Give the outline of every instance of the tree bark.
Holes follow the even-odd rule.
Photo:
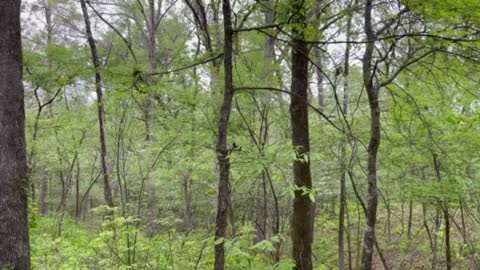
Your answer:
[[[219,179],[216,224],[215,239],[215,255],[214,270],[223,270],[225,267],[225,261],[224,240],[226,237],[227,222],[230,199],[230,168],[229,151],[227,141],[228,127],[233,97],[233,34],[233,30],[231,14],[230,0],[224,0],[222,5],[224,20],[224,56],[225,86],[223,99],[220,116],[216,149],[219,168]]]
[[[80,0],[82,10],[85,24],[85,28],[88,42],[91,50],[92,60],[95,70],[95,86],[97,98],[98,115],[101,150],[101,162],[103,175],[104,189],[104,197],[106,202],[109,207],[113,207],[114,206],[111,186],[109,178],[109,174],[107,158],[107,154],[105,118],[105,113],[103,100],[102,83],[102,78],[100,72],[100,64],[95,41],[91,30],[90,21],[87,9],[85,0]]]
[[[373,54],[374,48],[375,35],[372,24],[372,0],[367,0],[365,4],[365,15],[364,19],[365,23],[365,33],[367,38],[367,42],[362,63],[363,69],[363,81],[368,97],[371,119],[370,136],[368,148],[368,159],[367,163],[368,173],[368,181],[366,227],[364,234],[363,248],[362,253],[362,262],[364,270],[372,270],[372,264],[375,239],[375,230],[378,202],[377,179],[377,156],[381,138],[380,110],[378,97],[379,95],[379,88],[374,82],[374,75],[372,69]]]
[[[295,269],[302,270],[308,270],[312,269],[311,247],[313,239],[313,225],[314,211],[313,204],[308,195],[304,195],[303,189],[311,190],[312,184],[309,155],[310,149],[309,134],[308,111],[307,101],[308,97],[308,48],[304,38],[304,30],[306,26],[306,21],[305,12],[302,1],[293,0],[291,4],[293,14],[292,23],[297,26],[293,28],[292,35],[292,44],[291,61],[292,65],[290,114],[291,118],[292,144],[297,158],[293,161],[293,167],[294,183],[296,187],[291,221],[292,255],[296,265]]]
[[[18,270],[30,270],[28,210],[27,197],[28,189],[25,132],[24,92],[22,80],[23,74],[23,66],[20,19],[20,0],[0,1],[0,122],[0,269],[10,268]]]

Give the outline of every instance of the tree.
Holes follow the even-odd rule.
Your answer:
[[[291,71],[291,98],[290,109],[292,140],[293,150],[296,156],[293,163],[293,168],[294,186],[295,192],[293,206],[293,211],[291,219],[292,255],[296,263],[296,269],[303,270],[307,270],[312,269],[312,251],[314,210],[310,194],[312,191],[312,183],[310,167],[310,147],[308,113],[308,65],[309,61],[308,57],[309,51],[305,38],[306,21],[304,1],[291,0],[291,12],[293,28],[292,32]]]
[[[224,89],[223,100],[220,112],[220,120],[219,120],[216,150],[219,170],[218,197],[215,236],[215,259],[214,270],[221,270],[225,268],[225,258],[224,243],[226,235],[228,212],[230,201],[230,160],[229,156],[231,152],[227,142],[228,127],[234,91],[233,84],[233,29],[231,15],[231,8],[229,0],[223,0],[222,7],[224,18],[224,67],[225,75],[224,79],[225,83]]]
[[[100,138],[101,154],[101,160],[103,177],[104,185],[104,195],[106,203],[110,207],[114,206],[111,186],[109,178],[109,174],[107,156],[106,131],[105,122],[105,113],[103,97],[102,84],[102,77],[100,71],[100,62],[97,50],[95,41],[91,30],[90,21],[86,4],[85,0],[80,1],[84,19],[87,38],[90,47],[93,66],[95,70],[95,88],[97,96],[98,115],[99,127]]]
[[[0,115],[0,246],[0,269],[11,268],[18,270],[30,270],[29,237],[27,194],[28,189],[25,132],[24,92],[22,79],[23,75],[23,64],[20,19],[20,0],[0,1],[0,94],[1,98]]]

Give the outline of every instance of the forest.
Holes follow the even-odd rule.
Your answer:
[[[81,270],[125,269],[198,270],[204,269],[327,270],[480,269],[480,29],[480,0],[0,0],[0,269]]]

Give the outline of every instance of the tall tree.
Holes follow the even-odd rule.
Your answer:
[[[222,5],[224,20],[224,70],[225,74],[224,81],[225,85],[222,106],[221,106],[216,149],[219,168],[218,198],[217,205],[216,227],[215,236],[215,255],[214,270],[223,270],[225,267],[225,261],[224,240],[226,237],[227,222],[230,199],[230,161],[229,156],[231,149],[229,149],[227,141],[228,126],[231,110],[234,91],[233,84],[233,30],[231,14],[230,0],[224,0]]]
[[[347,163],[347,156],[346,152],[347,140],[342,141],[341,151],[342,165],[342,170],[340,180],[340,196],[339,217],[338,242],[339,270],[345,270],[345,214],[347,210],[347,202],[346,179],[347,170],[349,169]],[[346,28],[346,43],[344,64],[343,75],[343,110],[342,112],[345,119],[348,113],[349,95],[349,82],[348,82],[350,62],[349,63],[351,46],[350,42],[351,38],[351,32],[352,16],[349,15]]]
[[[309,153],[310,149],[308,113],[308,56],[309,50],[305,40],[306,18],[306,11],[304,5],[304,1],[292,0],[291,5],[292,13],[291,18],[291,22],[293,26],[292,34],[291,69],[291,101],[290,108],[292,139],[292,143],[296,156],[293,165],[293,169],[294,183],[296,188],[293,206],[293,211],[291,223],[291,231],[293,256],[298,270],[307,270],[312,269],[311,248],[313,237],[313,225],[314,211],[313,204],[307,192],[311,192],[312,184]]]
[[[99,125],[100,140],[101,152],[101,160],[103,177],[104,185],[104,195],[106,203],[110,207],[114,206],[111,186],[109,178],[107,155],[106,135],[105,118],[105,113],[103,100],[102,83],[102,77],[100,71],[100,63],[98,55],[95,41],[91,30],[90,21],[86,4],[86,0],[80,0],[84,20],[85,24],[85,29],[88,41],[91,51],[92,60],[95,71],[95,87],[97,98],[98,115]]]
[[[230,200],[230,157],[229,159],[230,150],[227,143],[228,125],[232,108],[233,92],[233,37],[232,14],[232,10],[230,6],[230,0],[223,0],[222,8],[223,10],[223,26],[225,38],[224,37],[223,61],[225,72],[225,89],[223,95],[223,102],[220,111],[220,120],[218,125],[217,152],[218,165],[220,170],[218,184],[218,198],[217,213],[215,233],[215,270],[225,269],[225,257],[224,240],[227,235],[227,225],[228,211]]]
[[[364,26],[367,42],[362,62],[363,72],[363,81],[368,97],[371,121],[370,132],[370,138],[368,148],[368,165],[367,163],[368,176],[367,214],[366,212],[367,223],[364,235],[364,241],[362,259],[363,269],[367,270],[372,268],[373,251],[375,240],[375,228],[376,222],[378,201],[377,180],[377,156],[380,143],[381,134],[380,119],[380,109],[378,97],[379,93],[379,88],[374,82],[374,75],[372,71],[373,56],[375,43],[375,35],[372,22],[372,13],[373,5],[372,0],[367,0],[365,4]]]
[[[30,269],[27,193],[28,188],[25,134],[25,122],[23,78],[23,65],[20,20],[20,0],[0,1],[0,122],[0,269],[10,268],[18,270],[26,270]]]
[[[259,181],[257,182],[256,209],[255,225],[256,231],[254,242],[257,243],[266,239],[267,235],[268,206],[267,189],[267,168],[264,168]],[[270,83],[273,76],[272,65],[274,58],[275,42],[275,38],[267,35],[265,39],[264,60],[264,67],[262,71],[262,79]],[[268,123],[267,115],[268,117],[267,108],[268,100],[261,99],[261,108],[259,113],[261,117],[260,133],[258,137],[258,142],[254,141],[258,146],[261,155],[264,155],[264,149],[268,139]],[[264,2],[265,25],[273,24],[275,20],[275,15],[274,10],[275,6],[275,2],[271,0],[268,0]],[[272,234],[278,234],[277,222],[273,221],[272,224]],[[275,213],[276,216],[279,213]]]

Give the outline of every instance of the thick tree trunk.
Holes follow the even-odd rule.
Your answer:
[[[110,207],[114,206],[111,186],[109,178],[109,174],[107,158],[106,131],[104,103],[103,104],[102,80],[100,72],[100,64],[97,52],[96,44],[91,30],[90,21],[87,9],[85,0],[80,0],[82,10],[85,23],[85,27],[86,31],[87,39],[91,50],[92,60],[95,70],[95,86],[97,97],[98,115],[99,123],[99,127],[101,150],[101,162],[103,175],[104,185],[104,195],[106,203]]]
[[[306,22],[305,11],[301,1],[292,0],[292,11],[296,13],[294,14],[291,22],[297,25],[293,31],[291,61],[292,65],[291,90],[291,102],[290,107],[292,138],[293,147],[297,158],[293,162],[294,183],[298,188],[295,193],[291,223],[292,251],[292,255],[296,265],[295,269],[302,270],[308,270],[312,269],[311,247],[313,239],[313,225],[314,211],[313,204],[308,195],[302,195],[305,188],[311,191],[312,185],[309,154],[310,150],[309,134],[308,111],[307,101],[308,97],[308,49],[307,44],[304,39],[304,31]]]
[[[230,116],[234,90],[233,85],[233,29],[231,15],[231,8],[229,0],[223,0],[224,32],[224,59],[225,81],[225,87],[223,101],[221,108],[216,149],[219,168],[219,179],[218,194],[216,222],[215,241],[215,255],[214,270],[223,270],[225,267],[225,261],[224,240],[226,237],[227,222],[230,199],[230,185],[229,181],[230,173],[230,168],[229,151],[227,142],[228,126]]]
[[[380,110],[378,97],[380,92],[374,81],[374,75],[372,69],[373,54],[374,48],[375,35],[372,24],[372,0],[367,0],[365,4],[365,30],[367,42],[363,59],[363,80],[368,97],[371,118],[370,137],[368,149],[368,159],[367,163],[368,175],[367,212],[366,218],[367,220],[364,235],[362,258],[363,270],[372,270],[372,264],[375,239],[375,228],[376,222],[378,201],[377,180],[377,157],[381,136]]]
[[[24,90],[22,81],[23,69],[20,18],[20,0],[0,1],[0,114],[0,269],[30,270],[27,193],[28,189],[25,132]]]

